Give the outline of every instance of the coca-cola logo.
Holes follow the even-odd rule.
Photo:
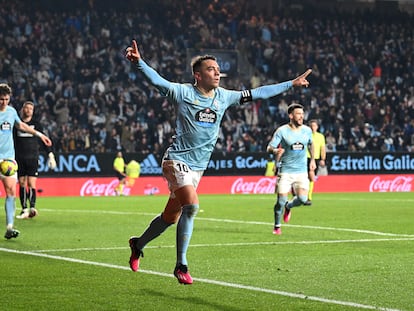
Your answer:
[[[276,178],[263,177],[256,181],[245,181],[242,177],[235,180],[231,188],[231,193],[234,194],[271,194],[275,192]]]
[[[147,195],[152,195],[157,194],[161,191],[160,190],[157,186],[150,185],[152,184],[147,184],[144,189],[144,194]]]
[[[369,189],[370,192],[411,192],[413,179],[412,177],[404,176],[396,176],[395,178],[391,179],[383,179],[382,180],[380,176],[377,176],[371,181]]]
[[[80,192],[80,196],[110,196],[114,195],[115,187],[118,185],[119,181],[115,179],[109,183],[97,184],[95,184],[93,179],[88,179],[82,186]],[[124,195],[129,195],[130,191],[130,187],[124,187],[123,192]]]

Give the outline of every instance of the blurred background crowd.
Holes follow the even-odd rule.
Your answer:
[[[257,101],[228,110],[215,150],[225,152],[264,151],[276,127],[288,121],[286,110],[289,103],[298,102],[305,106],[306,120],[317,119],[326,138],[328,152],[341,151],[414,151],[414,70],[413,66],[414,44],[414,18],[412,14],[395,10],[391,12],[364,10],[344,11],[313,7],[309,4],[299,5],[274,5],[271,10],[256,5],[256,1],[238,0],[221,0],[83,1],[17,1],[0,0],[0,81],[9,83],[13,89],[12,103],[18,111],[26,99],[35,102],[35,113],[54,143],[56,152],[134,152],[159,154],[170,144],[174,131],[175,114],[172,106],[151,87],[124,57],[125,48],[136,38],[144,60],[170,81],[192,83],[187,52],[189,48],[233,50],[238,54],[239,74],[235,77],[222,78],[221,87],[240,90],[290,80],[311,67],[313,72],[309,79],[312,87],[302,90],[295,89],[266,101]]]

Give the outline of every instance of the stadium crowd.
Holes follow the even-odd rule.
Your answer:
[[[144,59],[162,75],[172,81],[192,83],[188,71],[187,48],[237,50],[240,70],[238,76],[222,78],[222,86],[232,89],[250,89],[259,85],[288,80],[312,67],[311,88],[291,91],[267,101],[258,101],[227,111],[216,150],[225,152],[264,151],[275,128],[287,120],[287,105],[297,101],[306,107],[306,120],[317,119],[326,138],[328,152],[345,150],[352,151],[414,151],[414,47],[414,16],[401,12],[385,15],[366,11],[345,12],[310,9],[298,10],[279,8],[277,12],[258,11],[252,1],[210,0],[163,0],[140,1],[140,6],[132,7],[125,2],[93,1],[44,1],[0,0],[0,41],[0,82],[8,82],[14,90],[12,103],[18,110],[25,100],[32,100],[45,131],[54,142],[56,152],[114,152],[119,151],[161,154],[173,137],[174,107],[154,91],[124,57],[125,49],[134,38],[145,49],[141,51]]]

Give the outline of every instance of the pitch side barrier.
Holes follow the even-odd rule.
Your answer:
[[[343,192],[414,192],[414,155],[407,153],[332,153],[327,156],[328,168],[328,176],[318,176],[315,187],[318,193]],[[114,155],[110,154],[76,153],[69,154],[56,154],[57,166],[54,171],[47,170],[46,161],[46,156],[40,156],[40,177],[37,183],[38,196],[115,196],[114,190],[118,182],[112,169]],[[214,153],[210,161],[208,168],[198,187],[199,194],[273,194],[277,181],[277,177],[265,177],[264,173],[268,155],[264,153]],[[161,174],[161,159],[159,155],[124,154],[126,162],[134,159],[141,164],[141,176],[124,187],[124,195],[165,195],[169,194],[166,182]]]
[[[341,175],[356,174],[360,175],[379,174],[410,174],[414,173],[414,153],[384,153],[380,152],[366,153],[357,153],[339,152],[337,153],[328,153],[327,157],[328,175]],[[94,153],[68,153],[62,154],[56,153],[57,167],[52,171],[46,165],[47,155],[40,155],[39,175],[45,177],[110,177],[114,176],[112,165],[115,154],[105,153],[98,154]],[[213,153],[204,176],[259,176],[264,175],[268,154],[263,153]],[[124,157],[126,161],[135,160],[140,163],[141,169],[141,177],[154,177],[162,175],[161,164],[161,160],[162,154],[154,154],[124,153]]]
[[[335,175],[321,176],[316,180],[315,185],[318,193],[333,193],[342,192],[346,193],[365,192],[414,192],[414,174],[373,174],[371,175]],[[38,178],[37,186],[38,196],[52,196],[56,197],[65,196],[115,196],[114,190],[118,183],[118,179],[114,177],[63,177],[59,178],[51,177]],[[275,186],[277,181],[277,177],[253,176],[243,176],[205,176],[201,181],[198,188],[198,193],[203,194],[265,194],[274,195]],[[138,195],[169,195],[166,180],[159,176],[156,177],[140,177],[132,183],[125,186],[123,196]]]

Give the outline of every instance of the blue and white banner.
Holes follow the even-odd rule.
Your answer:
[[[408,153],[352,153],[329,153],[327,157],[328,173],[331,175],[354,174],[412,174],[414,171],[414,154]],[[56,154],[57,166],[55,170],[51,171],[46,164],[47,156],[41,155],[39,161],[39,170],[40,176],[47,176],[78,177],[95,176],[104,177],[115,176],[113,169],[113,160],[116,154],[72,153],[66,154]],[[261,153],[214,153],[209,162],[208,167],[205,173],[206,176],[236,176],[234,175],[257,176],[264,175],[268,156],[265,152]],[[134,154],[124,154],[124,158],[127,163],[132,160],[137,161],[141,166],[141,176],[162,176],[161,161],[162,155],[132,153]]]

